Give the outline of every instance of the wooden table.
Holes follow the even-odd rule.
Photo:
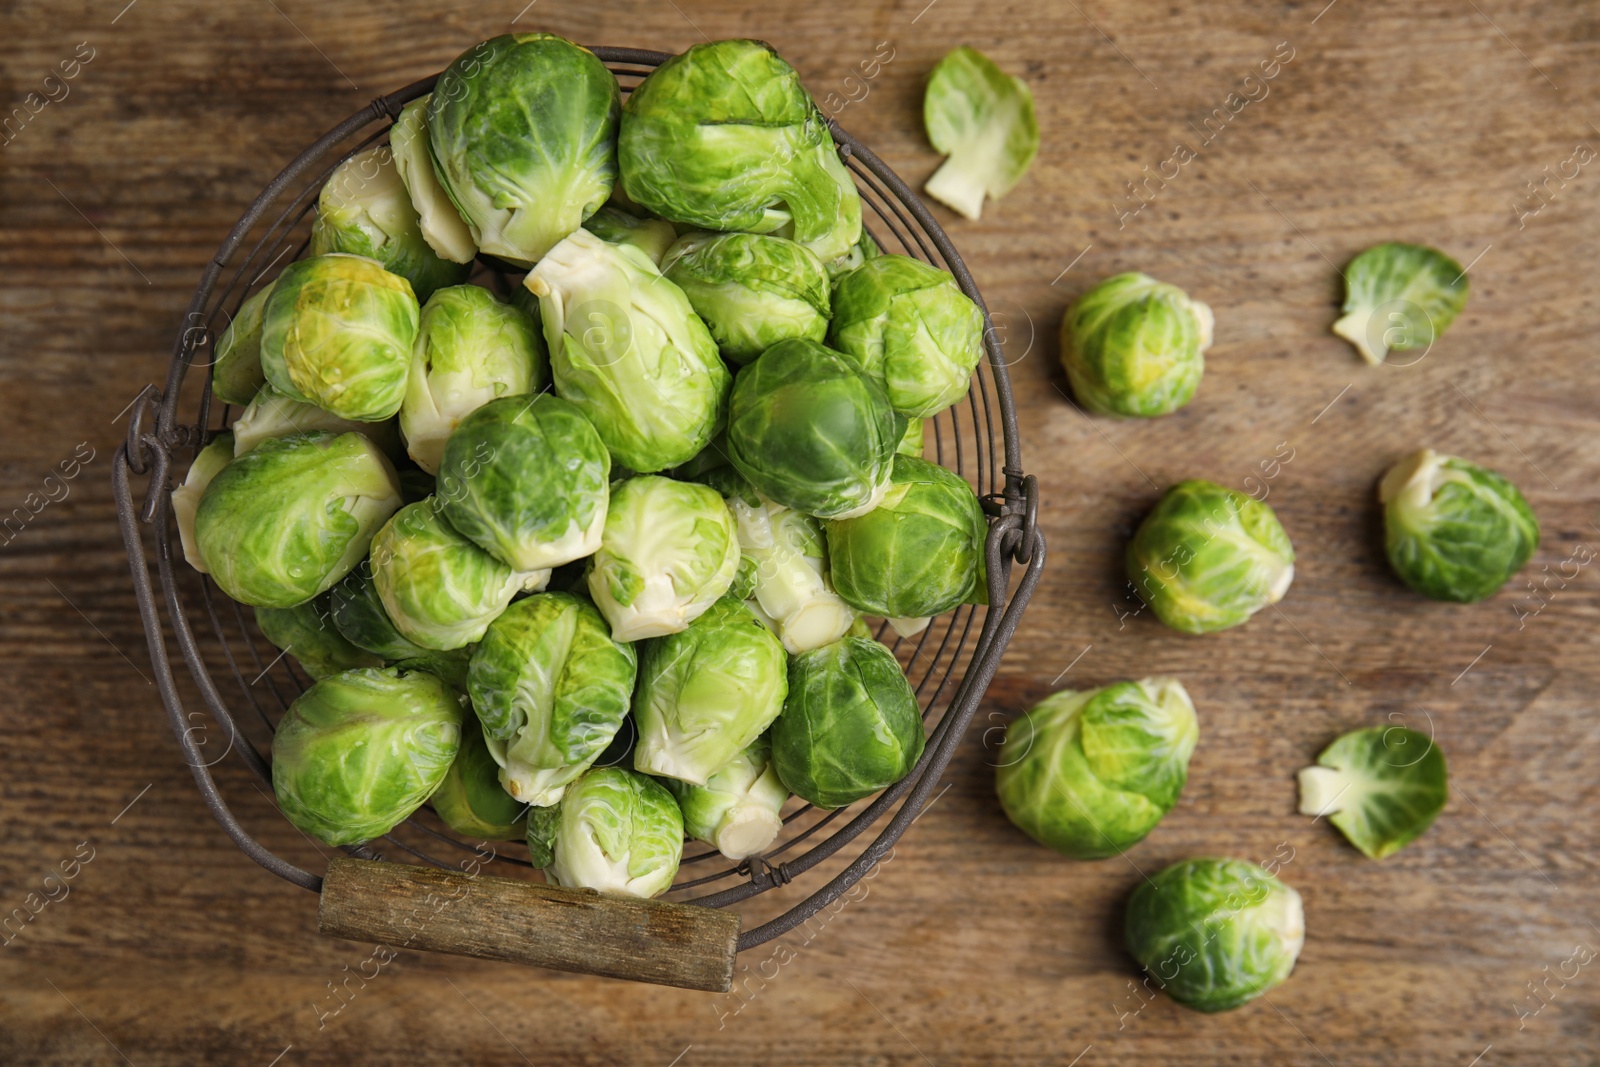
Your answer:
[[[0,1061],[10,1064],[1594,1064],[1600,1061],[1600,573],[1527,591],[1600,543],[1600,361],[1597,361],[1593,14],[1582,4],[18,2],[0,17],[6,107],[35,91],[58,96],[0,147],[0,510],[49,502],[1,547],[0,678],[4,678],[0,911],[48,889],[58,897],[0,950]],[[371,955],[369,946],[318,938],[312,896],[263,872],[207,816],[160,712],[110,500],[112,453],[126,429],[119,411],[158,380],[189,292],[238,211],[298,148],[370,99],[440,67],[475,41],[516,27],[547,28],[582,41],[680,49],[710,35],[770,39],[798,68],[819,98],[859,96],[858,63],[892,51],[864,95],[838,117],[910,180],[920,183],[937,164],[920,131],[921,81],[942,53],[972,44],[1029,81],[1045,145],[1018,190],[975,224],[942,214],[1005,329],[1029,467],[1042,481],[1051,565],[948,782],[949,788],[882,867],[868,892],[778,966],[767,949],[743,958],[767,976],[742,1000],[402,952],[334,1016],[329,991]],[[1200,709],[1202,739],[1179,807],[1126,861],[1069,862],[1011,829],[994,800],[982,731],[1059,686],[1162,673],[1177,675]],[[1310,932],[1295,975],[1270,998],[1219,1018],[1141,1002],[1118,933],[1122,905],[1141,872],[1196,853],[1279,861],[1303,896]],[[1140,514],[1169,482],[1198,475],[1236,486],[1291,448],[1268,498],[1297,544],[1299,573],[1288,599],[1247,626],[1207,639],[1166,632],[1148,616],[1121,618],[1120,550]],[[1410,595],[1386,572],[1373,485],[1401,452],[1428,444],[1505,472],[1534,504],[1545,544],[1500,597],[1469,608]],[[1064,307],[1094,280],[1143,269],[1211,303],[1217,340],[1197,399],[1179,415],[1147,423],[1088,419],[1063,399],[1055,334]],[[1433,733],[1451,761],[1451,805],[1425,838],[1381,864],[1295,812],[1293,773],[1338,732],[1399,719]],[[1367,245],[1394,238],[1435,244],[1471,267],[1471,304],[1420,363],[1369,368],[1328,331],[1341,291],[1338,266]],[[272,844],[316,864],[237,770],[224,776],[240,815]],[[1196,153],[1136,216],[1126,183],[1155,172],[1181,142]],[[1244,78],[1277,56],[1269,82]]]

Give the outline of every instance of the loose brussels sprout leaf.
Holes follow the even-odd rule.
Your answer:
[[[1339,737],[1318,756],[1318,765],[1302,769],[1298,774],[1301,814],[1327,816],[1346,838],[1371,859],[1382,859],[1405,846],[1427,830],[1448,800],[1448,778],[1445,757],[1430,736],[1399,726],[1362,728]]]
[[[825,263],[825,269],[830,279],[835,279],[841,275],[859,267],[864,263],[883,254],[878,244],[863,225],[859,240],[844,254]]]
[[[1118,854],[1142,840],[1176,803],[1186,780],[1188,763],[1199,736],[1194,708],[1182,684],[1172,678],[1151,678],[1085,691],[1056,692],[1010,725],[998,757],[996,787],[1003,808],[1013,823],[1038,842],[1074,859],[1098,859]]]
[[[712,774],[703,787],[669,778],[662,782],[676,797],[683,815],[687,835],[714,846],[729,860],[741,861],[770,847],[782,828],[781,810],[789,795],[770,762],[770,742],[764,737],[751,744],[722,769]]]
[[[285,395],[270,385],[264,385],[232,424],[235,455],[242,455],[252,450],[265,440],[313,431],[354,432],[368,436],[389,458],[402,455],[397,427],[393,421],[369,422],[342,418],[314,405]]]
[[[539,299],[540,315],[550,355],[556,392],[581,410],[596,428],[616,462],[638,473],[652,473],[684,463],[706,446],[723,421],[730,376],[705,325],[693,311],[682,290],[662,276],[647,255],[631,245],[612,245],[581,229],[551,250],[523,283]]]
[[[610,625],[615,640],[630,641],[682,631],[727,592],[737,572],[740,555],[733,517],[719,493],[703,485],[676,481],[658,476],[641,476],[616,483],[611,494],[600,543],[587,578],[589,592]]]
[[[903,619],[930,616],[955,608],[971,595],[978,578],[987,525],[975,493],[963,478],[937,465],[908,456],[894,456],[890,487],[876,508],[853,518],[832,520],[825,524],[832,581],[840,596],[853,607],[870,614]]]
[[[1239,860],[1200,858],[1174,864],[1136,887],[1126,911],[1125,935],[1128,951],[1174,1000],[1199,1011],[1216,1012],[1235,1008],[1281,983],[1290,974],[1304,942],[1304,917],[1300,894],[1261,868]]]
[[[392,669],[355,669],[321,680],[295,700],[274,733],[272,749],[273,786],[281,811],[298,829],[331,845],[353,844],[381,836],[409,817],[439,787],[459,749],[463,717],[460,697],[435,676]]]
[[[200,501],[213,478],[233,459],[234,443],[232,434],[224,430],[197,454],[181,484],[172,490],[171,505],[178,526],[183,554],[187,562],[200,573],[208,573],[208,569],[198,549],[195,537],[195,520]]]
[[[947,54],[933,70],[924,96],[924,119],[927,135],[935,150],[949,156],[924,186],[927,193],[968,219],[979,219],[985,195],[998,200],[1011,190],[1026,172],[1039,147],[1039,134],[1031,91],[1021,79],[1006,75],[989,59],[971,47],[960,47]]]
[[[614,643],[600,614],[586,601],[564,593],[544,593],[515,602],[490,627],[473,655],[469,675],[469,691],[506,791],[518,799],[541,807],[558,803],[568,785],[596,761],[618,731],[629,710],[636,673],[636,654],[631,646]]]
[[[498,559],[521,571],[551,568],[592,554],[599,547],[607,513],[610,456],[592,425],[576,407],[552,394],[530,397],[509,397],[490,402],[466,417],[445,446],[438,484],[445,517],[459,532]]]
[[[469,716],[462,728],[462,740],[457,754],[438,789],[431,797],[431,805],[448,827],[466,837],[484,840],[516,840],[525,838],[527,805],[512,797],[499,783],[499,766],[491,756],[479,724]]]
[[[534,809],[529,820],[529,848],[536,864],[548,858],[544,873],[559,885],[650,898],[669,890],[682,858],[684,821],[676,801],[663,786],[644,775],[618,767],[592,769],[571,785],[558,809]]]
[[[802,245],[777,236],[740,233],[693,233],[677,240],[662,262],[665,275],[682,289],[697,314],[703,319],[723,356],[739,365],[749,363],[778,341],[798,337],[820,342],[826,334],[830,312],[829,277],[820,260]]]
[[[924,750],[925,736],[915,696],[892,652],[874,640],[849,637],[790,659],[789,692],[783,711],[771,728],[772,760],[785,787],[811,804],[826,809],[843,807],[892,785],[911,771]]]
[[[404,396],[411,351],[421,314],[409,282],[372,260],[343,253],[332,253],[290,263],[275,283],[264,313],[261,347],[262,365],[267,381],[286,396],[316,405],[343,419],[380,422],[396,414]]]
[[[1384,510],[1387,555],[1395,572],[1409,587],[1434,599],[1470,603],[1492,595],[1525,564],[1539,544],[1541,532],[1536,517],[1518,489],[1505,477],[1469,462],[1424,449],[1403,458],[1382,478],[1378,494]]]
[[[983,352],[983,314],[963,292],[949,273],[906,256],[884,254],[835,280],[829,345],[853,358],[862,372],[883,383],[894,410],[908,417],[931,417],[951,406],[968,392],[973,372]]]
[[[229,463],[209,482],[195,515],[195,543],[214,581],[232,599],[255,607],[292,607],[316,597],[344,577],[365,555],[376,531],[401,505],[393,467],[370,440],[361,434],[320,431],[269,440]]]
[[[592,52],[560,37],[545,33],[506,34],[481,43],[459,57],[440,75],[426,113],[430,148],[437,178],[467,223],[480,250],[525,266],[535,263],[604,204],[617,178],[616,141],[621,92],[614,76]]]
[[[620,208],[606,204],[584,222],[584,228],[609,243],[617,245],[629,244],[643,251],[659,268],[668,250],[677,239],[677,232],[670,222],[660,219],[638,217]]]
[[[1261,609],[1282,599],[1293,579],[1294,550],[1270,506],[1238,492],[1204,480],[1187,480],[1171,487],[1139,527],[1126,552],[1127,574],[1137,593],[1166,625],[1187,633],[1208,633],[1242,624]]]
[[[366,560],[329,591],[329,606],[333,626],[352,644],[390,661],[410,661],[430,655],[434,651],[416,644],[405,637],[389,618],[378,593],[371,563]],[[444,673],[432,671],[442,677]]]
[[[547,358],[538,324],[525,310],[499,301],[487,290],[470,284],[439,289],[422,309],[418,334],[412,351],[405,396],[399,411],[399,426],[411,458],[428,473],[437,474],[445,443],[464,417],[495,399],[537,393],[547,381]]]
[[[861,375],[849,358],[810,340],[793,339],[776,344],[738,375],[729,404],[727,437],[728,455],[733,464],[761,495],[790,508],[822,518],[842,518],[869,512],[888,490],[892,459],[905,423],[895,414],[881,385]]]
[[[782,229],[824,261],[846,254],[860,236],[861,204],[855,185],[841,162],[827,126],[793,68],[764,44],[745,39],[701,43],[659,65],[631,94],[623,110],[618,147],[622,184],[628,196],[655,216],[708,230],[771,233]]]
[[[469,228],[439,182],[433,166],[426,123],[426,112],[433,94],[427,94],[406,105],[391,130],[390,141],[396,167],[417,214],[422,235],[430,247],[442,258],[454,263],[469,264],[475,259],[478,249]]]
[[[265,381],[260,356],[261,330],[264,307],[271,291],[270,284],[244,301],[216,344],[212,374],[212,395],[228,404],[243,405],[250,403]]]
[[[549,571],[518,572],[513,570],[458,533],[441,515],[437,497],[401,508],[372,540],[372,564],[376,589],[389,619],[405,638],[424,648],[445,652],[479,641],[490,623],[504,611],[516,592],[542,590],[549,577]]]
[[[1393,242],[1375,246],[1357,255],[1345,268],[1346,294],[1342,317],[1333,324],[1333,332],[1351,343],[1369,364],[1386,363],[1388,352],[1422,350],[1424,354],[1465,307],[1469,287],[1465,272],[1455,260],[1432,248]]]
[[[907,422],[906,429],[896,448],[896,453],[917,458],[923,458],[924,446],[924,420],[920,418],[909,418]]]
[[[255,619],[262,634],[274,647],[291,654],[312,679],[319,680],[342,671],[365,667],[376,668],[385,665],[382,658],[352,644],[334,627],[329,602],[330,592],[293,608],[255,608]]]
[[[703,786],[767,729],[783,709],[787,686],[785,649],[743,602],[726,598],[718,602],[681,632],[649,642],[641,654],[635,718],[640,736],[632,757],[635,770]]]
[[[1190,298],[1179,288],[1138,273],[1125,273],[1104,280],[1081,297],[1062,321],[1061,360],[1076,398],[1088,410],[1102,414],[1147,417],[1164,415],[1184,407],[1194,395],[1204,372],[1204,352],[1212,344],[1213,316],[1208,305]]]

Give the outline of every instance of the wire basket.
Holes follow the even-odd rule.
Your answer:
[[[161,697],[182,750],[208,808],[241,850],[272,873],[321,894],[320,923],[324,933],[705,989],[728,989],[735,954],[785,933],[836,899],[886,854],[923,807],[961,740],[1041,573],[1046,548],[1037,525],[1037,482],[1022,471],[1015,411],[1002,350],[985,310],[985,355],[965,401],[929,421],[933,459],[974,482],[988,519],[989,608],[966,606],[941,616],[914,638],[898,638],[885,625],[878,631],[908,673],[930,735],[923,756],[907,777],[870,800],[830,812],[803,805],[786,812],[781,836],[763,855],[733,865],[714,850],[690,842],[671,893],[661,901],[628,901],[481,874],[482,865],[512,876],[528,873],[529,860],[495,851],[485,865],[460,859],[482,847],[459,839],[426,807],[380,840],[348,847],[322,878],[272,853],[238,822],[211,772],[224,753],[238,757],[270,791],[270,739],[274,724],[309,682],[261,637],[243,610],[174,554],[170,500],[173,456],[190,457],[232,419],[230,408],[212,404],[208,370],[215,341],[248,295],[309,247],[309,226],[319,191],[331,171],[351,155],[386,138],[403,105],[432,90],[436,75],[380,98],[313,143],[266,187],[229,233],[202,277],[179,333],[164,387],[148,386],[135,400],[113,472],[119,520]],[[860,190],[868,231],[884,251],[903,253],[947,269],[981,309],[985,303],[949,238],[911,189],[861,143],[830,121],[839,152]],[[746,931],[729,906],[805,876],[885,818],[889,820],[853,859],[791,909]],[[670,55],[652,50],[593,48],[618,78],[624,94]],[[472,279],[504,294],[520,280],[505,264],[481,258]],[[187,711],[173,674],[178,658],[187,668],[216,732],[200,711]],[[414,921],[418,901],[460,885],[468,888],[420,925]],[[496,907],[495,921],[506,925],[489,944],[472,935]],[[134,503],[131,476],[149,476],[142,506]],[[179,654],[174,659],[163,630],[163,609]],[[187,394],[193,422],[178,415]],[[1012,562],[1025,565],[1019,581],[1012,582]],[[145,537],[154,540],[154,580]]]

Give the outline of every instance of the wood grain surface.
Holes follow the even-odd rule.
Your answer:
[[[1594,335],[1600,243],[1595,166],[1600,34],[1591,3],[1514,0],[1304,3],[910,0],[889,3],[540,1],[316,4],[303,0],[16,0],[0,10],[0,102],[31,107],[0,149],[0,514],[30,513],[0,537],[0,916],[26,906],[39,912],[0,943],[0,1062],[11,1065],[902,1064],[1592,1065],[1600,1062],[1600,962],[1577,963],[1599,948],[1600,571],[1560,566],[1600,544],[1600,387]],[[1028,178],[975,224],[941,212],[1004,330],[1030,471],[1040,476],[1051,565],[943,791],[869,883],[821,925],[740,957],[739,996],[697,993],[406,951],[378,965],[371,947],[317,936],[316,898],[252,864],[206,813],[160,709],[115,522],[109,471],[129,400],[160,378],[194,282],[243,206],[304,145],[350,112],[514,24],[599,43],[679,50],[705,37],[760,36],[776,44],[847,126],[915,184],[937,166],[920,127],[921,80],[951,46],[978,46],[1033,86],[1044,144]],[[1158,673],[1180,676],[1200,708],[1202,736],[1180,806],[1126,859],[1074,864],[1032,845],[997,810],[984,732],[1053,689]],[[1198,853],[1272,861],[1304,896],[1309,936],[1293,978],[1259,1002],[1215,1018],[1136,996],[1118,931],[1122,904],[1143,873]],[[1242,628],[1201,639],[1168,632],[1123,599],[1118,559],[1133,525],[1169,482],[1193,475],[1239,486],[1291,449],[1268,488],[1300,557],[1289,597]],[[1423,444],[1478,460],[1514,478],[1542,520],[1545,540],[1523,576],[1484,604],[1429,603],[1400,587],[1383,565],[1374,483],[1396,456]],[[1181,414],[1141,423],[1085,418],[1062,395],[1055,334],[1064,307],[1099,277],[1146,270],[1212,304],[1218,324],[1203,386]],[[1431,732],[1451,761],[1452,802],[1425,838],[1378,864],[1295,810],[1293,773],[1342,730],[1394,720]],[[1390,238],[1435,244],[1471,268],[1470,306],[1424,359],[1370,368],[1328,331],[1342,288],[1337,268],[1365,246]],[[218,772],[240,818],[277,851],[319,872],[324,864],[231,759]],[[1136,215],[1127,184],[1157,173],[1181,143],[1194,153]],[[791,885],[749,913],[746,924],[799,897]],[[887,43],[892,58],[866,83],[858,72]],[[1276,57],[1271,80],[1244,80]]]

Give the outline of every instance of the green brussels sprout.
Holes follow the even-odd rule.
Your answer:
[[[907,422],[906,429],[896,448],[896,454],[917,458],[923,458],[924,448],[924,420],[920,418],[909,418]]]
[[[1201,1012],[1217,1012],[1235,1008],[1281,983],[1290,974],[1305,940],[1304,914],[1300,894],[1263,869],[1242,860],[1199,858],[1173,864],[1140,884],[1129,899],[1124,923],[1127,950],[1174,1000]]]
[[[584,228],[608,243],[616,245],[631,245],[642,251],[660,268],[667,251],[677,239],[677,232],[670,222],[660,219],[638,217],[620,208],[606,204],[584,222]]]
[[[318,202],[318,214],[312,228],[310,251],[313,256],[337,252],[366,257],[410,282],[417,300],[426,301],[436,289],[465,282],[470,267],[441,258],[422,236],[418,214],[399,175],[391,149],[386,145],[375,145],[356,153],[335,169],[322,188]]]
[[[241,405],[249,404],[265,381],[260,355],[263,312],[273,286],[269,285],[255,293],[243,302],[216,344],[212,373],[212,395],[228,404]]]
[[[1182,684],[1172,678],[1150,678],[1086,691],[1064,691],[1053,694],[1010,725],[998,758],[996,788],[1002,806],[1011,821],[1036,841],[1074,859],[1089,860],[1117,855],[1141,841],[1176,803],[1186,781],[1188,763],[1199,736],[1194,708]]]
[[[524,285],[537,296],[557,393],[584,411],[618,463],[640,473],[652,473],[684,463],[706,446],[723,421],[730,376],[708,331],[678,287],[663,277],[646,254],[631,245],[612,245],[581,228],[552,250],[526,278]]]
[[[443,780],[430,799],[432,807],[449,828],[466,837],[484,840],[520,840],[526,837],[527,805],[515,799],[499,784],[499,766],[492,757],[479,724],[469,716],[463,725],[460,747]]]
[[[1180,288],[1159,282],[1142,273],[1125,273],[1111,277],[1092,288],[1075,303],[1062,322],[1061,359],[1076,398],[1088,410],[1102,414],[1149,417],[1167,414],[1184,407],[1194,395],[1204,372],[1204,352],[1212,344],[1213,316],[1209,306],[1191,298]]]
[[[1448,800],[1448,773],[1443,753],[1429,736],[1401,726],[1363,728],[1340,736],[1319,755],[1317,765],[1302,769],[1298,775],[1301,814],[1329,817],[1329,821],[1368,858],[1381,859],[1396,852],[1427,830]]]
[[[228,597],[254,607],[293,607],[321,594],[343,578],[365,556],[376,531],[401,505],[393,467],[368,437],[320,431],[269,440],[229,463],[209,482],[195,515],[195,543],[213,579]]]
[[[614,484],[600,542],[587,577],[588,590],[619,642],[681,632],[728,591],[737,572],[740,555],[733,517],[720,494],[707,486],[654,476],[640,476]]]
[[[470,284],[439,289],[423,306],[398,422],[410,457],[427,472],[437,474],[445,443],[463,418],[492,400],[537,393],[547,381],[547,360],[538,324],[523,309],[498,301],[490,291]]]
[[[439,76],[426,115],[435,174],[468,225],[478,249],[526,267],[537,262],[605,203],[617,178],[616,141],[621,92],[615,77],[592,52],[548,32],[499,35],[462,54]]]
[[[392,662],[391,666],[407,671],[421,671],[438,677],[458,693],[465,694],[468,689],[468,675],[471,655],[475,649],[475,644],[447,651],[423,650],[420,655],[406,657]]]
[[[1396,574],[1411,588],[1434,599],[1470,604],[1493,594],[1526,563],[1540,542],[1540,526],[1522,493],[1505,477],[1469,462],[1424,449],[1403,458],[1383,477],[1378,490],[1384,513],[1387,556]]]
[[[469,264],[477,257],[478,249],[469,228],[439,182],[432,162],[426,119],[427,109],[432,98],[431,92],[405,105],[390,132],[390,142],[396,169],[410,197],[423,238],[439,257],[454,263]]]
[[[965,396],[983,350],[984,315],[947,272],[906,256],[884,254],[837,278],[833,290],[833,314],[828,343],[854,360],[861,372],[883,383],[895,411],[910,417],[932,417]]]
[[[741,861],[770,847],[782,828],[781,809],[789,796],[770,761],[770,742],[762,736],[720,770],[712,774],[703,787],[669,778],[662,781],[679,803],[688,836],[716,847],[728,860]]]
[[[802,245],[780,237],[760,234],[695,232],[678,239],[661,262],[665,276],[683,290],[693,308],[704,321],[724,357],[737,364],[749,363],[778,341],[798,337],[820,342],[826,334],[830,310],[829,277],[820,260]]]
[[[848,805],[898,782],[914,768],[926,744],[916,698],[894,655],[879,642],[859,637],[848,637],[790,659],[789,692],[782,711],[771,731],[772,759],[782,782],[790,791],[819,808],[832,809]]]
[[[1466,273],[1455,260],[1432,248],[1392,242],[1369,248],[1358,255],[1345,267],[1346,295],[1341,316],[1332,327],[1334,333],[1351,343],[1369,364],[1385,363],[1389,352],[1423,350],[1410,364],[1421,358],[1465,307],[1469,287]]]
[[[703,480],[710,472],[721,469],[731,469],[728,456],[725,431],[719,430],[706,447],[685,463],[673,469],[670,474],[679,480],[696,481]]]
[[[186,561],[199,573],[208,573],[208,569],[199,551],[195,536],[195,518],[203,494],[218,472],[230,463],[234,455],[234,442],[231,432],[223,431],[199,451],[187,472],[183,483],[172,490],[171,505],[179,530],[181,547]]]
[[[734,467],[764,496],[783,505],[820,518],[843,518],[871,511],[888,491],[893,454],[903,432],[903,421],[895,414],[881,385],[861,375],[848,357],[809,340],[794,339],[777,343],[738,376],[728,405],[727,452]]]
[[[501,561],[520,571],[552,568],[592,554],[599,547],[607,513],[611,459],[600,437],[577,407],[554,395],[542,394],[532,397],[508,397],[489,402],[466,417],[445,446],[439,480],[444,515],[456,530]]]
[[[347,419],[377,422],[394,416],[402,403],[420,312],[409,282],[370,259],[343,253],[332,253],[293,262],[280,275],[265,306],[260,353],[266,380],[281,393]]]
[[[318,681],[293,702],[273,735],[272,778],[278,805],[293,826],[330,845],[354,844],[384,835],[418,809],[442,782],[459,748],[464,716],[460,696],[434,676],[391,669],[355,669]]]
[[[373,538],[371,547],[374,582],[384,610],[396,629],[408,640],[427,649],[446,651],[477,642],[518,592],[543,589],[550,571],[519,572],[510,568],[458,533],[441,515],[437,497],[401,508]]]
[[[903,619],[935,615],[955,608],[972,595],[978,576],[988,527],[975,493],[964,479],[940,466],[908,456],[894,456],[890,487],[876,508],[853,518],[831,520],[825,524],[832,582],[841,597],[853,607],[870,614]]]
[[[684,817],[671,793],[649,777],[620,767],[593,768],[571,785],[559,806],[533,809],[529,812],[528,841],[533,860],[556,885],[649,898],[670,890],[682,857]]]
[[[830,280],[859,267],[864,263],[883,254],[877,243],[863,225],[859,240],[845,253],[825,263],[825,270]]]
[[[846,254],[861,233],[861,202],[854,184],[840,159],[826,123],[792,67],[763,43],[745,39],[700,43],[663,63],[633,90],[623,110],[618,146],[622,183],[628,197],[658,217],[708,230],[771,233],[782,229],[824,261]]]
[[[779,640],[742,601],[725,597],[692,622],[685,630],[649,642],[641,654],[635,716],[639,736],[632,763],[637,771],[703,785],[765,731],[783,709],[788,682],[785,652]]]
[[[613,642],[602,617],[588,601],[563,593],[542,593],[516,602],[491,624],[474,653],[469,672],[469,692],[505,790],[518,799],[541,807],[558,803],[568,785],[594,763],[616,735],[629,710],[636,673],[636,653],[631,646]]]
[[[352,571],[328,592],[328,604],[333,626],[350,643],[390,661],[410,661],[429,656],[434,652],[409,640],[397,629],[387,613],[378,594],[372,564],[367,561]],[[440,671],[430,671],[443,677]]]
[[[1127,574],[1138,596],[1150,605],[1163,623],[1182,632],[1197,634],[1217,631],[1244,623],[1259,610],[1282,599],[1293,579],[1294,549],[1270,506],[1238,492],[1204,480],[1188,480],[1172,486],[1140,525],[1126,553]]]
[[[403,455],[395,421],[371,422],[344,419],[310,403],[289,397],[268,384],[263,386],[232,424],[235,455],[242,455],[252,450],[265,440],[313,431],[354,432],[367,436],[390,458]]]
[[[375,668],[384,666],[384,659],[352,644],[333,625],[329,602],[331,591],[293,608],[255,608],[255,620],[262,634],[274,647],[293,656],[311,678],[319,680],[342,671],[367,667]]]
[[[933,69],[924,95],[924,124],[933,149],[949,156],[924,186],[927,193],[968,219],[979,219],[985,195],[997,200],[1009,192],[1026,172],[1038,150],[1039,134],[1031,91],[1023,80],[1005,74],[989,59],[971,47],[960,47],[947,54]]]

